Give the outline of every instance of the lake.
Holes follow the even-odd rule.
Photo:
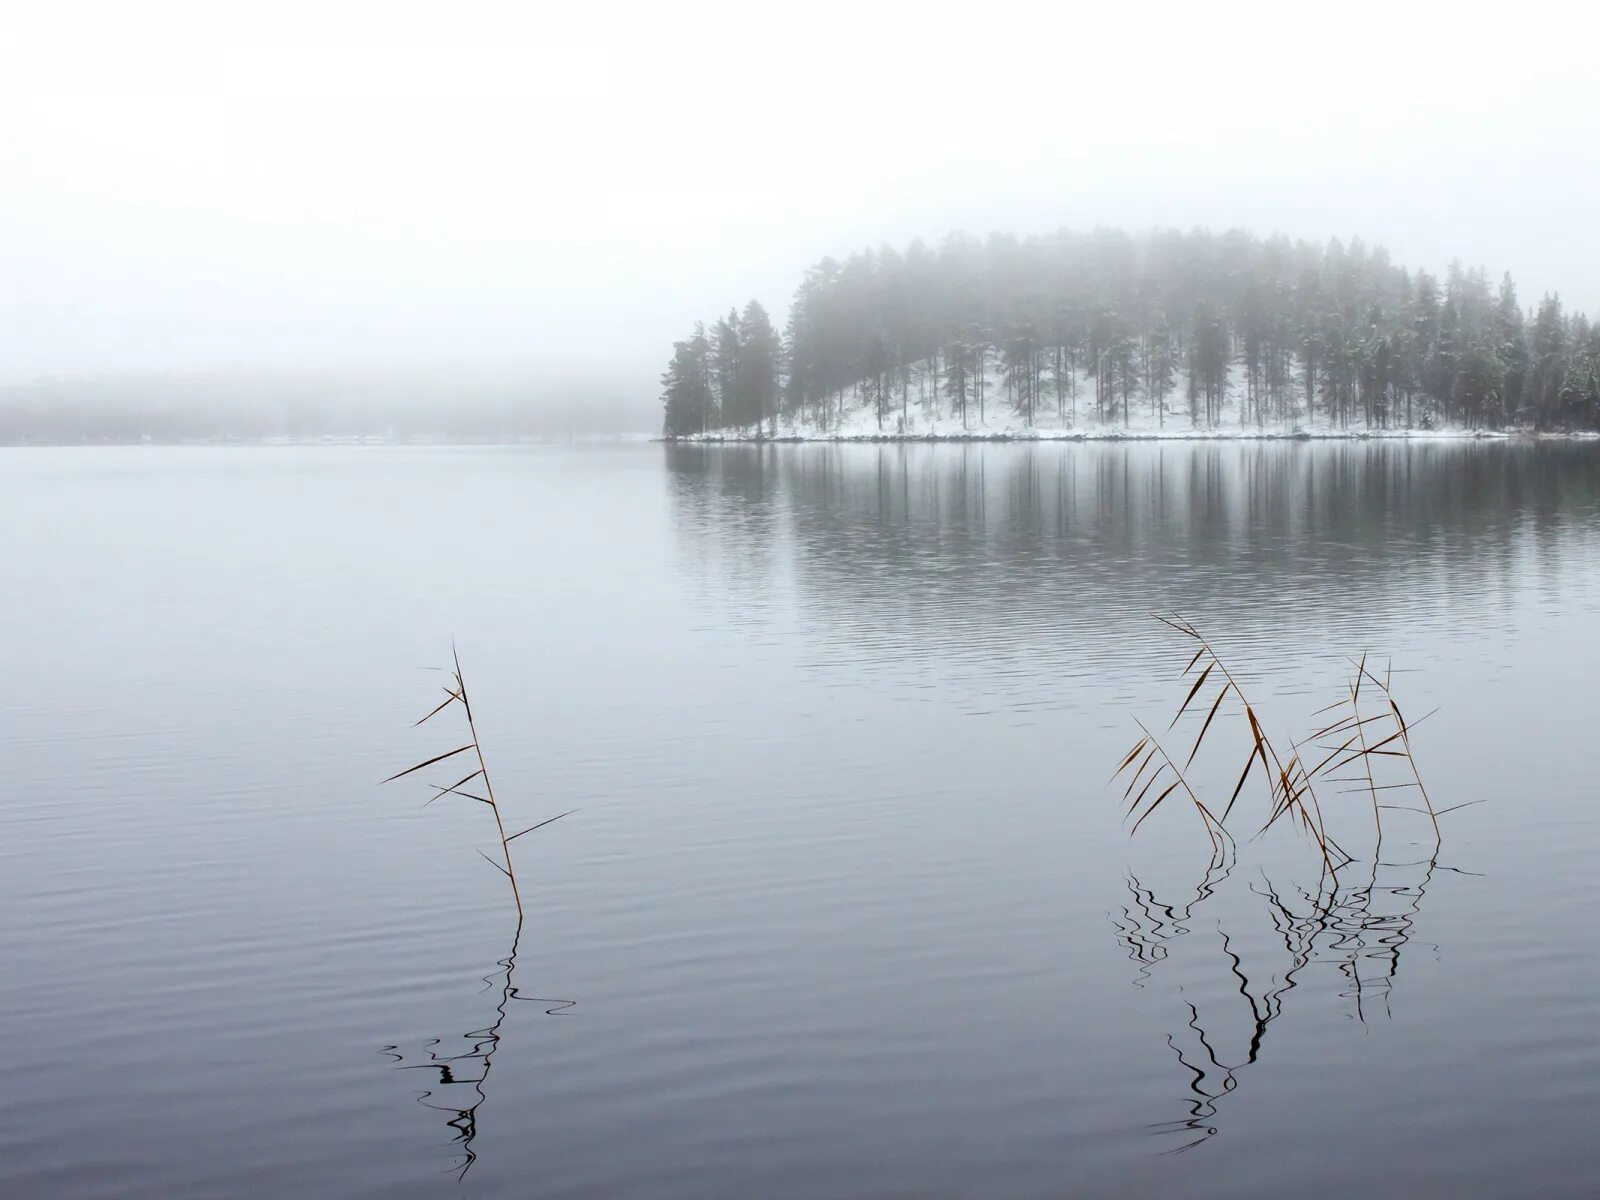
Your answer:
[[[1498,442],[36,449],[0,451],[6,685],[0,695],[0,1013],[7,1042],[0,1100],[0,1194],[9,1197],[490,1197],[1589,1196],[1600,1184],[1595,865],[1600,843],[1593,754],[1600,682],[1600,446]],[[1413,718],[1416,760],[1444,826],[1438,852],[1417,814],[1395,810],[1376,864],[1356,852],[1337,905],[1321,907],[1315,847],[1281,825],[1251,842],[1270,804],[1258,776],[1239,798],[1237,863],[1207,876],[1211,848],[1193,812],[1167,803],[1131,839],[1112,773],[1145,722],[1159,733],[1184,698],[1186,647],[1151,611],[1178,610],[1205,630],[1284,742],[1312,731],[1365,652]],[[498,796],[517,826],[579,810],[514,844],[528,914],[519,935],[506,881],[473,851],[495,849],[492,815],[458,797],[423,807],[437,772],[377,781],[466,740],[453,712],[410,728],[438,699],[455,639]],[[1231,749],[1196,761],[1196,787],[1227,800],[1246,744],[1230,724]],[[1359,843],[1366,794],[1326,794]]]

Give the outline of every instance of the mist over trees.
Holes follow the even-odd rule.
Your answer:
[[[741,313],[732,309],[709,330],[699,322],[688,340],[677,343],[663,381],[668,432],[685,433],[732,426],[749,427],[764,423],[773,428],[782,407],[780,385],[785,348],[764,308],[752,299]]]
[[[1525,309],[1508,274],[1493,284],[1483,270],[1452,264],[1442,279],[1393,265],[1384,249],[1334,239],[1323,245],[1239,232],[1160,231],[1139,235],[1104,229],[1036,237],[948,235],[935,249],[921,241],[822,260],[807,271],[796,292],[781,340],[756,301],[677,342],[663,380],[664,428],[669,436],[737,429],[775,434],[780,418],[825,431],[864,409],[886,433],[905,428],[913,405],[921,412],[981,423],[994,414],[1055,426],[1155,424],[1202,429],[1326,426],[1347,430],[1443,427],[1561,431],[1600,429],[1600,327],[1564,310],[1554,294]]]

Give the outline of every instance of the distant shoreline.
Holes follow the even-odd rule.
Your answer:
[[[129,438],[90,440],[0,441],[0,449],[197,448],[339,449],[360,448],[470,448],[559,447],[581,445],[644,444],[661,440],[658,435],[637,432],[629,433],[580,435],[571,437],[533,437],[510,435],[495,437],[387,437],[379,435],[332,435],[302,438],[266,437],[257,438],[219,437]]]

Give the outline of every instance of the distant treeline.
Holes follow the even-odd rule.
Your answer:
[[[736,428],[776,429],[780,417],[827,428],[842,421],[847,406],[870,406],[880,428],[891,429],[914,402],[965,420],[999,404],[1029,424],[1044,416],[1069,424],[1079,409],[1079,377],[1093,386],[1081,403],[1099,422],[1125,422],[1138,411],[1198,426],[1322,423],[1346,428],[1451,427],[1571,430],[1600,428],[1600,329],[1550,295],[1525,312],[1509,274],[1493,287],[1484,272],[1452,265],[1443,279],[1394,266],[1383,248],[1256,237],[1244,231],[1128,234],[1105,229],[1038,237],[949,235],[936,249],[916,240],[903,253],[889,247],[821,261],[807,272],[795,295],[781,339],[756,301],[677,342],[662,382],[667,435]]]
[[[0,387],[0,445],[289,440],[360,437],[402,441],[556,439],[640,431],[648,422],[634,388],[592,380],[562,386],[534,369],[429,368],[367,372],[248,371],[188,374],[66,378]]]

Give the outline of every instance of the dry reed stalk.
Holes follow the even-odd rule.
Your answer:
[[[479,851],[479,855],[507,877],[511,887],[520,925],[524,912],[510,848],[510,842],[578,810],[560,813],[508,836],[501,809],[496,798],[481,745],[458,654],[452,644],[453,667],[452,684],[445,687],[447,698],[412,726],[419,726],[458,703],[464,712],[470,739],[467,744],[425,760],[395,774],[381,782],[388,783],[468,752],[476,756],[477,769],[448,786],[431,784],[436,793],[424,806],[450,795],[487,805],[493,812],[503,860],[498,862]],[[461,790],[467,785],[480,780],[483,794]]]
[[[1392,665],[1380,679],[1367,665],[1366,655],[1360,661],[1351,660],[1355,670],[1347,698],[1321,712],[1347,707],[1348,715],[1314,733],[1307,741],[1346,735],[1337,745],[1320,745],[1327,755],[1315,770],[1331,780],[1356,783],[1372,800],[1379,844],[1382,836],[1381,810],[1417,811],[1430,817],[1437,845],[1442,838],[1438,818],[1442,813],[1435,809],[1423,781],[1410,744],[1410,731],[1433,713],[1408,724],[1394,698],[1391,686]],[[1412,777],[1397,783],[1378,784],[1373,769],[1374,759],[1398,759]],[[1377,792],[1395,789],[1415,789],[1422,799],[1423,807],[1380,803]],[[1370,716],[1361,709],[1360,698],[1364,685],[1380,694],[1382,708]],[[1359,762],[1361,775],[1341,777],[1333,773]]]

